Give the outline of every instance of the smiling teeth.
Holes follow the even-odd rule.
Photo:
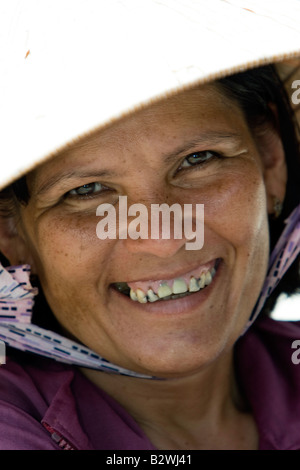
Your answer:
[[[130,297],[133,301],[137,301],[138,299],[138,298],[134,290],[132,289],[130,289]]]
[[[188,288],[184,280],[180,279],[175,279],[172,290],[173,290],[173,294],[177,294],[184,293],[188,291]]]
[[[159,288],[157,294],[159,298],[163,298],[172,295],[172,290],[168,285],[167,283],[162,283]]]
[[[209,285],[212,281],[212,276],[210,272],[208,271],[205,276],[205,285]]]
[[[159,287],[156,294],[150,287],[148,290],[146,295],[143,290],[138,288],[135,292],[131,287],[129,295],[131,299],[140,303],[155,302],[162,299],[171,299],[175,298],[182,297],[190,293],[197,292],[207,286],[211,283],[216,273],[215,267],[210,270],[202,274],[199,278],[191,277],[188,286],[183,279],[175,279],[171,288],[167,282],[162,282]]]
[[[149,289],[147,292],[148,301],[153,302],[154,302],[160,298],[154,293],[152,289]]]
[[[137,289],[136,292],[137,300],[141,303],[147,303],[147,299],[146,295],[141,289]]]
[[[197,281],[193,276],[190,280],[189,285],[189,291],[192,292],[196,292],[200,290],[200,287]]]

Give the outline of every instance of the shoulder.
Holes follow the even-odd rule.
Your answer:
[[[72,367],[43,357],[25,353],[18,351],[13,351],[11,355],[9,352],[5,363],[0,368],[0,399],[11,403],[22,408],[30,408],[31,413],[38,414],[43,413],[48,406],[61,384],[74,377],[74,371]]]
[[[7,357],[5,364],[1,365],[0,370],[0,450],[48,450],[57,448],[48,433],[44,428],[42,424],[43,417],[49,407],[49,405],[61,382],[66,380],[70,373],[69,369],[60,366],[52,365],[51,361],[38,359],[27,361],[26,354],[18,353],[18,360]]]

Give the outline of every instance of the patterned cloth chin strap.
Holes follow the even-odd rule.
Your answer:
[[[52,358],[58,361],[75,365],[128,376],[151,379],[155,377],[145,375],[134,372],[112,364],[111,363],[83,345],[68,339],[58,334],[40,327],[31,323],[32,309],[34,302],[34,296],[38,293],[37,289],[32,289],[29,279],[30,273],[30,265],[12,266],[4,268],[0,262],[0,339],[10,346],[23,351],[27,351],[47,357]]]
[[[37,290],[32,288],[29,281],[30,267],[26,265],[3,268],[0,263],[0,339],[10,346],[25,351],[31,352],[54,359],[58,361],[75,365],[128,376],[149,379],[156,379],[154,377],[136,373],[113,364],[86,347],[51,331],[39,327],[31,323],[32,308]],[[271,255],[268,273],[261,294],[243,333],[248,329],[260,312],[267,298],[275,288],[283,276],[300,252],[300,204],[286,221],[286,227]]]
[[[244,333],[251,326],[259,314],[266,300],[277,286],[279,282],[300,253],[300,206],[299,204],[285,222],[286,226],[277,243],[270,257],[268,272],[260,296],[245,328]]]

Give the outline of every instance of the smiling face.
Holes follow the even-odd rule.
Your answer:
[[[268,260],[269,240],[267,216],[267,193],[264,179],[265,165],[264,158],[238,106],[225,97],[212,85],[188,91],[129,116],[37,168],[27,179],[31,196],[27,206],[21,209],[20,233],[29,253],[35,271],[38,275],[48,302],[59,322],[71,335],[110,361],[132,370],[164,376],[187,374],[198,370],[229,350],[242,331],[255,304],[264,280]],[[148,208],[153,204],[204,204],[205,223],[203,249],[195,251],[185,250],[186,239],[125,239],[99,240],[96,234],[97,223],[96,208],[103,203],[117,204],[118,196],[127,196],[127,204],[142,203]],[[129,285],[135,293],[139,286],[144,293],[151,287],[156,294],[162,280],[172,287],[178,278],[186,282],[209,272],[213,275],[206,287],[181,298],[141,303],[118,291],[117,287]]]

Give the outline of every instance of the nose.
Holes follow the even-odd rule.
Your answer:
[[[160,258],[171,258],[184,247],[186,240],[183,239],[179,240],[173,238],[175,237],[171,237],[168,239],[161,238],[157,239],[150,239],[152,238],[145,239],[139,238],[135,240],[128,238],[124,241],[125,245],[125,249],[129,252],[135,254],[148,254],[153,255]]]
[[[157,256],[161,258],[168,258],[173,256],[179,251],[186,246],[187,242],[194,238],[192,229],[192,213],[189,214],[189,222],[186,217],[185,212],[186,206],[178,203],[173,203],[170,207],[167,203],[157,204],[143,204],[139,203],[128,206],[128,212],[129,220],[122,219],[122,214],[119,218],[119,238],[124,240],[124,248],[129,252],[137,254],[149,254]],[[122,200],[119,205],[119,209],[124,209]],[[186,230],[186,226],[188,222],[190,230]]]
[[[108,215],[97,224],[96,232],[99,239],[113,239],[122,243],[122,249],[135,254],[150,254],[162,258],[168,258],[173,256],[182,249],[193,250],[198,250],[202,248],[204,241],[204,209],[203,204],[195,204],[178,202],[178,191],[174,202],[175,197],[156,197],[155,200],[166,200],[170,203],[153,203],[153,195],[147,198],[142,198],[143,202],[135,203],[133,198],[128,199],[127,196],[119,196],[118,204],[101,204],[97,209],[96,216],[104,216],[107,211]]]

